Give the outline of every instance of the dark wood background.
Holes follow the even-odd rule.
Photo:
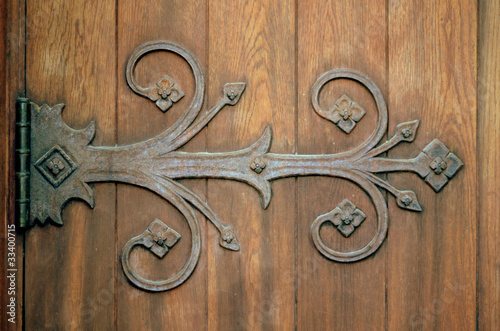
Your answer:
[[[205,108],[215,103],[225,82],[245,81],[248,87],[237,107],[223,110],[184,150],[189,151],[233,151],[255,142],[269,123],[273,127],[273,153],[335,153],[353,148],[368,136],[375,122],[375,105],[368,92],[357,84],[340,80],[326,85],[320,100],[329,105],[345,92],[366,108],[368,114],[348,136],[313,112],[310,100],[310,87],[323,72],[344,66],[368,74],[381,89],[389,107],[389,133],[399,123],[419,118],[420,129],[415,142],[398,147],[388,154],[392,157],[413,157],[435,137],[442,141],[464,161],[465,167],[439,195],[414,174],[389,174],[393,186],[415,190],[424,208],[422,214],[403,211],[389,198],[390,226],[387,240],[374,255],[358,263],[338,264],[323,258],[313,246],[308,232],[312,221],[348,197],[367,213],[367,221],[347,240],[330,227],[321,232],[329,246],[350,250],[365,244],[375,229],[375,212],[368,197],[355,185],[339,179],[316,177],[282,179],[273,183],[273,198],[268,210],[262,210],[257,192],[244,184],[220,180],[184,180],[184,184],[209,202],[220,218],[236,229],[242,250],[235,253],[220,248],[216,229],[202,221],[202,254],[194,274],[180,287],[164,293],[145,293],[128,284],[117,261],[122,247],[129,238],[142,232],[154,218],[159,218],[181,233],[184,239],[161,262],[144,249],[132,253],[132,264],[144,275],[157,278],[169,276],[183,265],[190,251],[190,231],[180,214],[167,203],[147,190],[120,184],[95,184],[96,206],[92,211],[83,203],[70,203],[63,212],[64,227],[40,226],[17,236],[18,324],[9,324],[2,309],[2,327],[15,329],[226,330],[414,330],[497,330],[500,326],[500,154],[500,5],[499,1],[345,0],[332,1],[198,0],[144,2],[129,0],[104,1],[2,0],[0,4],[0,137],[2,158],[0,183],[2,227],[0,249],[2,266],[6,266],[6,223],[13,223],[13,138],[15,98],[22,95],[47,104],[66,103],[64,118],[71,127],[82,128],[93,118],[97,123],[96,145],[126,144],[152,137],[174,122],[194,93],[194,81],[187,65],[171,53],[148,54],[136,69],[141,84],[155,83],[165,72],[180,84],[187,96],[164,115],[152,102],[130,92],[123,76],[126,62],[133,49],[147,41],[160,39],[176,41],[193,51],[207,74]],[[6,301],[6,291],[2,288],[2,302]]]

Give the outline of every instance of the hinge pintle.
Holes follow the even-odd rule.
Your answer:
[[[29,190],[30,182],[30,136],[31,126],[30,119],[31,115],[30,106],[30,100],[26,98],[18,98],[16,104],[16,165],[15,165],[17,185],[16,190],[16,217],[19,221],[18,226],[22,228],[26,227],[29,223],[30,199],[30,194]]]

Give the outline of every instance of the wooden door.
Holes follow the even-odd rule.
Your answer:
[[[494,330],[500,327],[499,164],[499,92],[500,8],[498,1],[346,0],[288,0],[276,1],[252,0],[117,1],[1,0],[1,98],[2,202],[0,209],[3,221],[1,249],[4,271],[2,294],[3,307],[15,300],[15,319],[2,309],[2,327],[10,329],[175,330]],[[273,181],[271,205],[263,210],[258,192],[246,184],[222,179],[184,179],[177,181],[208,203],[222,221],[235,229],[240,247],[239,252],[220,248],[218,230],[198,211],[202,250],[196,268],[190,277],[175,289],[154,293],[137,288],[125,277],[120,264],[120,252],[129,239],[142,233],[154,219],[159,219],[183,237],[162,260],[141,247],[133,251],[130,265],[144,277],[157,280],[170,277],[183,267],[191,251],[192,233],[182,214],[157,194],[136,186],[117,183],[92,184],[96,201],[93,209],[80,202],[70,202],[63,210],[64,226],[48,224],[8,234],[15,221],[14,131],[16,97],[26,97],[40,104],[66,104],[62,119],[72,128],[83,128],[93,119],[98,130],[93,145],[111,146],[132,144],[156,136],[179,119],[197,89],[188,64],[170,51],[147,54],[136,67],[137,81],[148,87],[166,74],[179,84],[186,95],[164,113],[153,102],[132,92],[124,79],[127,62],[136,47],[153,40],[170,40],[193,52],[205,74],[204,113],[219,101],[224,83],[245,82],[247,87],[238,104],[220,112],[197,136],[179,150],[186,152],[230,152],[249,147],[271,126],[273,134],[271,152],[276,154],[327,155],[353,150],[369,137],[378,122],[376,102],[366,87],[352,79],[335,79],[324,86],[318,99],[329,110],[345,94],[366,112],[349,134],[337,124],[319,116],[313,109],[311,90],[318,77],[332,69],[347,68],[368,76],[379,88],[388,108],[388,129],[381,142],[391,138],[400,123],[419,119],[419,131],[413,142],[401,144],[382,156],[393,159],[409,159],[419,155],[434,138],[444,143],[465,165],[438,194],[418,175],[406,172],[378,174],[379,182],[389,182],[394,188],[416,192],[422,212],[403,210],[389,192],[382,190],[389,219],[388,235],[377,251],[359,262],[333,262],[319,252],[310,235],[311,223],[349,199],[366,217],[348,237],[331,224],[320,228],[323,244],[339,252],[355,251],[369,243],[379,227],[375,201],[355,182],[329,176],[294,176]],[[15,295],[6,290],[12,285],[9,269],[15,269]],[[15,251],[15,268],[7,268],[11,251]]]

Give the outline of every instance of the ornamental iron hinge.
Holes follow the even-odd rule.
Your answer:
[[[271,142],[271,128],[266,128],[262,136],[250,147],[237,151],[225,153],[190,153],[177,151],[210,122],[223,107],[237,105],[247,85],[241,82],[224,84],[221,99],[209,110],[200,114],[204,95],[204,76],[199,62],[190,51],[175,43],[167,41],[154,41],[140,46],[132,53],[126,68],[126,78],[129,86],[135,93],[152,100],[164,113],[185,95],[182,89],[171,77],[165,76],[152,86],[142,87],[136,81],[134,71],[138,61],[147,53],[155,51],[168,51],[179,55],[190,65],[196,83],[193,100],[176,123],[155,137],[148,140],[124,146],[96,146],[92,144],[95,132],[94,122],[81,130],[74,130],[63,122],[61,115],[64,105],[40,106],[25,99],[17,99],[17,180],[18,186],[16,208],[20,227],[29,227],[37,222],[44,224],[49,220],[62,226],[61,210],[69,199],[81,199],[94,207],[94,192],[88,183],[117,182],[135,185],[151,190],[177,208],[185,218],[191,230],[191,253],[186,263],[176,275],[166,280],[148,280],[135,273],[128,260],[133,247],[140,245],[148,249],[159,258],[163,258],[181,238],[180,234],[158,219],[154,220],[143,233],[129,240],[122,249],[121,262],[124,274],[136,287],[151,291],[169,290],[183,283],[192,273],[199,259],[201,247],[201,235],[196,209],[206,216],[218,230],[220,246],[229,250],[238,251],[240,246],[233,227],[223,223],[205,201],[175,180],[183,178],[220,178],[244,182],[254,187],[261,195],[263,209],[267,208],[271,199],[271,181],[286,177],[317,175],[343,178],[355,183],[365,191],[373,202],[377,216],[377,229],[371,241],[363,248],[353,251],[337,251],[327,246],[320,237],[320,228],[326,224],[331,224],[346,238],[350,237],[368,216],[352,201],[344,199],[330,212],[317,217],[312,223],[310,232],[313,243],[323,256],[336,262],[352,262],[361,260],[376,252],[386,237],[388,226],[388,206],[380,188],[392,194],[400,208],[421,212],[421,206],[414,191],[397,189],[375,173],[414,172],[424,179],[436,192],[440,191],[463,166],[463,162],[436,138],[413,159],[387,159],[383,154],[400,143],[414,141],[419,123],[417,120],[399,124],[388,141],[380,143],[387,130],[388,112],[382,93],[372,80],[364,74],[348,69],[335,69],[323,74],[312,86],[312,107],[318,115],[336,124],[340,130],[349,134],[366,113],[366,109],[344,93],[331,108],[325,109],[319,103],[319,93],[325,84],[335,79],[348,79],[362,84],[373,96],[378,114],[375,129],[361,145],[349,151],[336,154],[306,155],[269,153]]]

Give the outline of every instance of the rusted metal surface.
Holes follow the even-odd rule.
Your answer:
[[[314,108],[317,114],[324,118],[329,120],[336,124],[338,127],[348,134],[355,128],[357,122],[359,122],[366,112],[364,109],[355,102],[348,96],[344,94],[339,98],[331,109],[325,110],[320,106],[317,99],[313,100]]]
[[[16,217],[19,221],[19,226],[22,228],[26,226],[29,222],[29,217],[30,195],[29,189],[30,183],[30,134],[31,127],[30,120],[29,99],[23,98],[18,98],[16,105],[16,178],[17,182],[16,199]]]
[[[356,229],[365,220],[366,216],[363,211],[356,207],[357,206],[348,199],[344,199],[337,207],[328,213],[320,216],[313,222],[313,227],[318,229],[326,222],[332,223],[336,227],[338,231],[346,237],[346,238],[350,236]]]
[[[200,114],[204,93],[204,76],[199,62],[188,50],[173,42],[157,41],[139,46],[130,57],[126,71],[127,82],[134,92],[153,101],[165,111],[184,95],[177,83],[167,76],[155,85],[143,89],[134,78],[134,67],[145,53],[161,50],[176,53],[187,61],[193,72],[196,86],[193,100],[177,122],[154,138],[126,146],[92,146],[95,130],[94,122],[82,130],[74,130],[63,123],[61,116],[63,105],[50,106],[32,104],[31,206],[30,225],[38,221],[43,224],[49,219],[58,224],[62,224],[61,211],[68,199],[81,199],[94,207],[94,194],[88,183],[107,182],[121,182],[139,186],[153,191],[173,205],[184,215],[192,233],[191,253],[183,268],[170,279],[158,281],[147,280],[135,274],[128,262],[128,257],[134,245],[142,245],[149,248],[159,244],[154,232],[149,230],[129,241],[122,250],[122,263],[125,275],[137,287],[152,291],[169,290],[183,283],[192,273],[199,259],[201,244],[199,224],[194,208],[204,214],[220,232],[219,242],[222,247],[235,251],[239,250],[239,243],[234,228],[222,222],[204,200],[176,181],[182,178],[220,178],[244,182],[254,187],[261,195],[263,208],[267,208],[271,199],[271,181],[286,177],[320,175],[344,178],[355,183],[370,196],[377,214],[377,230],[371,241],[363,248],[350,252],[338,252],[326,246],[320,238],[320,227],[327,222],[333,223],[346,238],[367,216],[347,200],[328,214],[318,217],[311,225],[312,239],[319,252],[329,259],[340,262],[354,262],[373,254],[387,237],[388,215],[386,200],[378,188],[382,188],[394,195],[399,207],[415,211],[421,210],[416,194],[408,190],[399,190],[373,174],[398,171],[418,173],[437,193],[459,170],[464,164],[438,140],[434,140],[415,159],[386,159],[380,155],[402,142],[412,142],[416,136],[418,120],[399,124],[390,139],[379,144],[387,129],[387,108],[380,90],[366,75],[347,69],[336,69],[323,74],[312,87],[312,106],[319,115],[335,123],[346,132],[350,132],[366,111],[347,96],[342,96],[333,109],[325,111],[319,104],[318,95],[325,84],[334,79],[349,79],[364,85],[374,98],[378,114],[376,126],[370,136],[359,146],[349,151],[337,154],[305,155],[269,153],[272,137],[271,127],[266,128],[262,136],[250,147],[238,151],[223,153],[188,153],[176,151],[191,139],[224,107],[238,102],[245,90],[245,82],[227,83],[218,102],[207,112]],[[154,225],[168,231],[167,225],[155,220]]]
[[[180,234],[156,218],[141,235],[132,238],[123,246],[121,257],[121,261],[123,270],[127,278],[138,287],[153,291],[167,290],[180,284],[187,279],[196,265],[196,259],[191,259],[190,263],[184,266],[183,271],[174,277],[164,281],[153,281],[145,279],[134,272],[129,261],[131,252],[135,246],[142,246],[148,249],[161,259],[168,253],[181,238]],[[200,236],[198,228],[192,229],[198,232],[193,232],[193,236]],[[196,256],[199,256],[199,247],[198,245]]]

